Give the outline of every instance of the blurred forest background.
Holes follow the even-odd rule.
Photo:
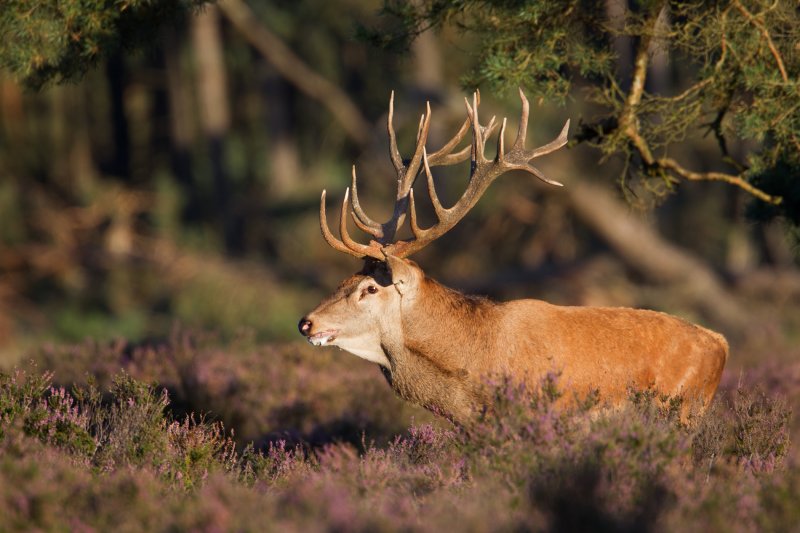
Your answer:
[[[565,15],[533,13],[550,32],[581,32],[569,15],[581,10],[607,22],[605,67],[612,71],[619,94],[601,98],[591,62],[549,66],[573,80],[557,90],[525,75],[525,58],[496,55],[496,46],[525,47],[521,42],[487,44],[493,18],[510,4],[497,2],[496,12],[473,12],[468,19],[437,2],[381,4],[378,0],[223,1],[194,10],[193,2],[168,2],[168,24],[151,11],[132,32],[143,42],[129,42],[127,23],[113,22],[124,47],[92,43],[82,48],[93,59],[40,69],[46,58],[14,49],[21,19],[35,25],[39,13],[17,1],[3,7],[3,66],[0,76],[0,364],[9,367],[44,341],[127,338],[133,341],[164,337],[178,324],[234,337],[247,330],[260,341],[298,343],[296,320],[361,264],[325,246],[318,229],[319,194],[325,187],[334,206],[349,182],[352,163],[358,165],[362,203],[373,216],[387,216],[394,187],[385,125],[390,91],[395,90],[395,120],[401,151],[409,151],[426,99],[433,109],[432,146],[451,137],[466,116],[462,97],[478,85],[482,90],[482,116],[507,116],[515,129],[520,105],[515,86],[522,85],[533,103],[528,145],[550,141],[567,118],[572,118],[571,144],[540,162],[544,174],[565,184],[564,189],[548,188],[525,174],[504,176],[456,229],[415,257],[428,274],[452,287],[501,299],[535,297],[562,304],[648,307],[676,314],[724,332],[731,339],[736,365],[767,358],[797,359],[800,336],[800,276],[790,201],[776,212],[769,200],[798,185],[797,172],[778,155],[767,161],[795,181],[774,191],[764,179],[739,183],[671,174],[660,161],[648,161],[634,137],[609,144],[597,141],[617,127],[606,120],[610,98],[628,104],[639,71],[645,70],[648,112],[656,116],[670,102],[693,101],[683,135],[651,130],[669,139],[651,145],[697,173],[732,172],[756,150],[797,133],[797,47],[785,25],[764,37],[769,15],[757,2],[728,7],[729,23],[749,39],[754,49],[737,48],[782,84],[785,102],[751,87],[738,105],[770,115],[773,129],[754,137],[695,94],[714,92],[692,85],[706,66],[678,44],[674,50],[653,31],[642,38],[613,22],[627,16],[619,2],[553,4]],[[467,183],[467,164],[435,173],[442,200],[453,203]],[[71,44],[83,42],[66,17],[52,19]],[[797,17],[796,7],[778,1],[777,16]],[[636,25],[647,4],[628,13]],[[666,36],[674,21],[658,19]],[[534,26],[522,19],[514,31]],[[636,63],[642,49],[650,63]],[[423,222],[433,222],[432,212],[423,212]]]

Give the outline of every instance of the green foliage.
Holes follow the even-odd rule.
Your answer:
[[[3,425],[0,429],[0,437],[4,428],[16,422],[20,417],[37,411],[35,404],[39,402],[49,387],[52,379],[52,373],[39,374],[35,373],[30,374],[18,370],[10,374],[0,372],[0,421]],[[34,418],[41,418],[41,414],[37,413]],[[25,420],[26,425],[31,426]]]
[[[27,434],[37,437],[43,442],[65,449],[78,455],[87,456],[92,454],[97,446],[89,430],[88,419],[82,412],[72,396],[63,389],[51,387],[52,373],[45,373],[41,375],[31,374],[21,371],[16,371],[12,374],[0,374],[0,408],[2,412],[0,420],[11,427],[19,424]],[[0,437],[4,431],[0,427]]]
[[[764,200],[782,204],[765,212],[773,216],[785,216],[797,224],[800,135],[800,14],[793,2],[762,0],[633,2],[612,15],[607,5],[574,0],[569,2],[482,0],[403,2],[385,0],[383,12],[395,27],[364,32],[368,40],[383,46],[402,46],[425,30],[454,24],[478,44],[473,71],[463,80],[468,87],[485,84],[504,90],[523,85],[534,96],[563,102],[580,89],[598,106],[573,139],[595,145],[607,156],[621,156],[625,165],[620,181],[628,187],[640,186],[659,197],[673,190],[680,179],[721,179],[739,185]],[[713,134],[719,145],[718,169],[727,175],[693,172],[668,159],[671,147],[701,134]],[[672,72],[679,74],[680,83],[673,88],[648,85],[646,66],[655,53],[670,58]],[[754,141],[756,147],[739,160],[730,146]],[[624,63],[619,51],[632,46],[631,63]],[[636,60],[641,55],[645,69],[638,71]],[[757,186],[773,198],[752,189]]]
[[[123,48],[129,50],[151,43],[162,24],[175,21],[209,0],[45,0],[34,2],[23,0],[6,0],[0,13],[0,34],[3,38],[0,48],[0,67],[9,70],[28,87],[39,88],[50,82],[61,82],[80,78],[101,59]]]
[[[510,90],[523,85],[537,96],[546,96],[564,102],[577,75],[602,80],[613,77],[615,54],[610,47],[612,37],[623,32],[612,29],[603,9],[577,0],[559,3],[536,1],[509,1],[505,0],[483,1],[463,0],[456,2],[436,0],[414,3],[386,0],[382,12],[395,26],[389,29],[375,30],[364,29],[364,34],[373,44],[397,48],[407,48],[411,41],[424,31],[450,24],[475,37],[478,46],[474,70],[464,80],[465,85],[474,86],[487,83],[498,89]],[[631,12],[630,29],[641,26],[643,16]],[[652,12],[651,1],[636,11]]]

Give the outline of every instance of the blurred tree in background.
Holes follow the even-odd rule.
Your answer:
[[[747,338],[780,338],[798,333],[798,262],[779,224],[766,222],[771,216],[797,217],[798,11],[791,3],[732,2],[658,5],[648,3],[438,2],[386,3],[380,16],[378,0],[223,0],[200,7],[201,0],[97,2],[5,2],[0,9],[0,337],[2,351],[17,354],[26,342],[66,338],[163,335],[175,321],[232,334],[245,327],[270,340],[292,337],[298,317],[358,265],[323,245],[317,221],[320,190],[343,194],[353,161],[359,165],[365,203],[373,213],[392,192],[384,121],[389,91],[395,89],[400,149],[411,147],[418,116],[429,98],[434,110],[431,144],[450,137],[464,117],[461,85],[484,86],[484,108],[514,117],[519,107],[507,89],[521,84],[541,104],[530,136],[548,139],[567,115],[587,117],[573,137],[575,147],[544,162],[546,172],[568,185],[558,192],[512,176],[498,182],[466,220],[418,258],[431,275],[458,287],[502,298],[532,296],[563,303],[636,305],[676,312],[746,337],[756,312],[772,329]],[[613,181],[621,175],[629,202],[651,204],[651,199],[676,190],[647,220],[615,195]],[[455,200],[469,172],[465,167],[435,175],[444,200]],[[408,44],[399,54],[356,38],[357,27],[373,41]],[[753,196],[764,223],[744,219],[744,205]],[[676,189],[683,180],[699,182]]]

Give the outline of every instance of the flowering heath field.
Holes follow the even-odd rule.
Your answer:
[[[702,418],[682,422],[678,416],[680,401],[664,401],[653,393],[632,391],[624,409],[603,410],[601,397],[578,398],[569,408],[557,408],[555,402],[563,393],[555,373],[531,389],[501,377],[485,381],[492,402],[470,426],[458,426],[397,400],[375,367],[337,353],[312,353],[299,346],[260,345],[246,338],[231,342],[177,332],[168,341],[132,345],[124,341],[43,348],[29,364],[0,373],[0,529],[4,531],[396,531],[566,531],[583,529],[597,531],[790,531],[800,525],[800,469],[790,441],[798,434],[789,406],[800,397],[800,366],[762,367],[740,375],[727,375],[712,407]]]

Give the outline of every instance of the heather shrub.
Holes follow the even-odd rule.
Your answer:
[[[169,392],[171,411],[178,416],[204,412],[211,420],[223,422],[226,428],[235,428],[235,440],[241,448],[251,441],[260,447],[283,439],[292,447],[296,444],[324,445],[337,441],[346,441],[359,448],[362,434],[367,433],[372,439],[385,445],[408,427],[412,418],[424,421],[434,420],[428,412],[399,400],[387,388],[379,370],[374,365],[335,353],[318,353],[303,346],[257,345],[246,334],[225,345],[213,335],[188,333],[177,329],[167,340],[135,346],[122,341],[106,342],[87,341],[73,346],[46,346],[36,355],[39,366],[52,370],[58,383],[66,387],[87,382],[87,375],[92,376],[98,388],[105,389],[112,387],[114,377],[122,370],[137,380],[156,382]]]
[[[718,398],[713,402],[705,416],[700,420],[692,437],[692,444],[695,461],[699,463],[705,462],[710,464],[719,459],[725,459],[759,468],[773,468],[781,463],[789,452],[791,410],[783,396],[769,396],[758,387],[746,388],[739,386],[722,398]]]
[[[239,459],[232,438],[225,433],[224,425],[219,422],[208,422],[203,416],[187,415],[181,420],[174,420],[167,409],[170,403],[166,390],[134,379],[124,372],[114,378],[108,406],[93,402],[88,405],[89,411],[93,413],[98,443],[98,451],[93,458],[93,464],[107,470],[119,466],[147,466],[163,478],[187,489],[197,486],[212,472],[235,472],[239,467]]]
[[[169,401],[166,390],[134,379],[124,372],[114,377],[106,403],[93,384],[75,388],[72,393],[51,385],[52,374],[33,375],[29,372],[17,370],[11,374],[0,373],[0,403],[3,407],[2,436],[8,428],[13,428],[44,443],[68,452],[74,458],[105,471],[112,471],[122,466],[149,467],[166,479],[177,482],[188,488],[196,485],[213,470],[233,471],[239,467],[234,441],[225,433],[222,423],[209,423],[192,415],[185,416],[182,421],[172,420],[167,408]]]
[[[607,530],[632,529],[636,524],[651,523],[674,500],[676,487],[671,484],[673,471],[686,461],[689,451],[688,439],[669,411],[649,402],[630,404],[621,410],[589,420],[587,432],[572,439],[532,480],[532,496],[534,503],[543,507],[554,528],[559,530],[580,527],[594,527]],[[577,508],[568,506],[570,501],[577,502]]]
[[[789,440],[788,422],[791,412],[783,400],[770,398],[765,393],[759,389],[748,391],[741,389],[736,389],[732,407],[734,422],[732,431],[733,437],[733,448],[732,453],[739,458],[750,460],[782,459],[788,450]]]
[[[102,467],[109,468],[117,463],[137,466],[146,465],[155,465],[164,454],[168,445],[168,434],[165,430],[167,425],[164,412],[169,402],[166,391],[157,392],[154,386],[135,380],[124,372],[114,378],[110,392],[111,402],[96,418],[96,429],[101,442],[94,461]]]
[[[790,530],[800,520],[800,471],[789,441],[791,421],[787,402],[746,383],[723,391],[704,417],[681,421],[679,401],[664,401],[651,391],[631,391],[630,401],[621,409],[604,409],[597,395],[571,399],[560,389],[557,375],[549,375],[537,386],[525,386],[500,376],[487,383],[486,394],[493,400],[470,426],[454,426],[441,419],[400,417],[392,402],[364,392],[361,384],[372,378],[390,396],[379,375],[359,372],[338,379],[314,378],[339,364],[295,354],[282,360],[269,348],[251,346],[239,353],[185,339],[155,346],[97,345],[108,358],[92,363],[107,373],[80,375],[67,359],[54,365],[80,377],[74,383],[33,368],[0,374],[0,530],[249,530],[315,531],[564,530]],[[203,401],[222,409],[229,401],[242,416],[261,418],[244,426],[264,429],[259,439],[247,443],[227,418],[195,408]],[[338,426],[354,407],[362,410],[366,425]],[[244,361],[261,377],[246,376]],[[400,427],[392,436],[385,430]],[[232,368],[223,365],[226,354]]]
[[[673,499],[669,483],[670,469],[676,468],[689,454],[689,440],[680,427],[670,405],[663,406],[651,395],[636,396],[623,410],[599,411],[597,394],[563,403],[557,375],[547,375],[538,387],[530,388],[507,379],[492,384],[492,404],[480,416],[477,423],[461,432],[458,442],[472,468],[472,475],[476,480],[501,478],[515,499],[523,500],[527,508],[524,517],[537,517],[537,525],[522,517],[520,526],[560,530],[581,528],[624,529],[653,519]]]
[[[50,387],[44,397],[40,399],[40,405],[36,408],[30,410],[26,421],[31,434],[37,436],[43,441],[64,448],[78,455],[90,456],[97,450],[97,443],[89,430],[89,418],[85,412],[80,409],[75,400],[64,388]]]
[[[51,386],[52,373],[46,372],[38,375],[33,367],[29,372],[18,369],[9,374],[0,372],[0,437],[4,436],[6,428],[21,425],[27,434],[38,437],[41,441],[56,446],[65,448],[78,455],[91,456],[98,446],[89,429],[89,417],[81,410],[73,397],[65,389]]]
[[[2,429],[11,424],[20,417],[30,413],[39,402],[49,387],[53,374],[46,372],[42,374],[35,373],[35,367],[33,372],[27,372],[23,370],[17,369],[10,373],[0,372],[0,420],[3,424]]]
[[[389,447],[389,452],[394,460],[402,461],[414,465],[421,465],[428,464],[446,454],[452,447],[456,433],[449,429],[438,428],[430,424],[410,426],[406,435],[396,437]],[[370,446],[369,450],[375,450],[374,446]]]
[[[164,456],[166,460],[157,467],[171,480],[179,482],[187,489],[199,485],[212,471],[236,472],[238,465],[238,458],[233,440],[225,434],[224,426],[220,423],[206,423],[204,419],[196,420],[194,415],[189,415],[182,421],[173,421],[166,426],[167,450]]]
[[[724,402],[717,397],[709,407],[704,416],[698,420],[695,432],[692,439],[693,456],[695,463],[699,465],[705,463],[710,467],[715,461],[725,456],[730,448],[730,423],[728,416],[729,410],[725,409]]]
[[[538,387],[531,388],[507,377],[502,377],[486,382],[486,393],[490,400],[473,425],[460,429],[458,441],[463,454],[474,459],[475,466],[501,474],[506,482],[518,486],[525,482],[529,471],[536,470],[544,457],[558,453],[557,449],[574,438],[581,429],[582,417],[591,406],[591,402],[584,402],[572,407],[560,408],[555,405],[562,393],[557,386],[558,377],[554,374],[548,374]]]
[[[289,479],[303,477],[313,471],[317,463],[313,455],[309,455],[305,449],[299,445],[291,447],[283,440],[267,443],[266,449],[262,451],[255,449],[251,442],[243,451],[237,465],[239,479],[250,485],[257,484],[262,486],[267,485],[285,484]]]

